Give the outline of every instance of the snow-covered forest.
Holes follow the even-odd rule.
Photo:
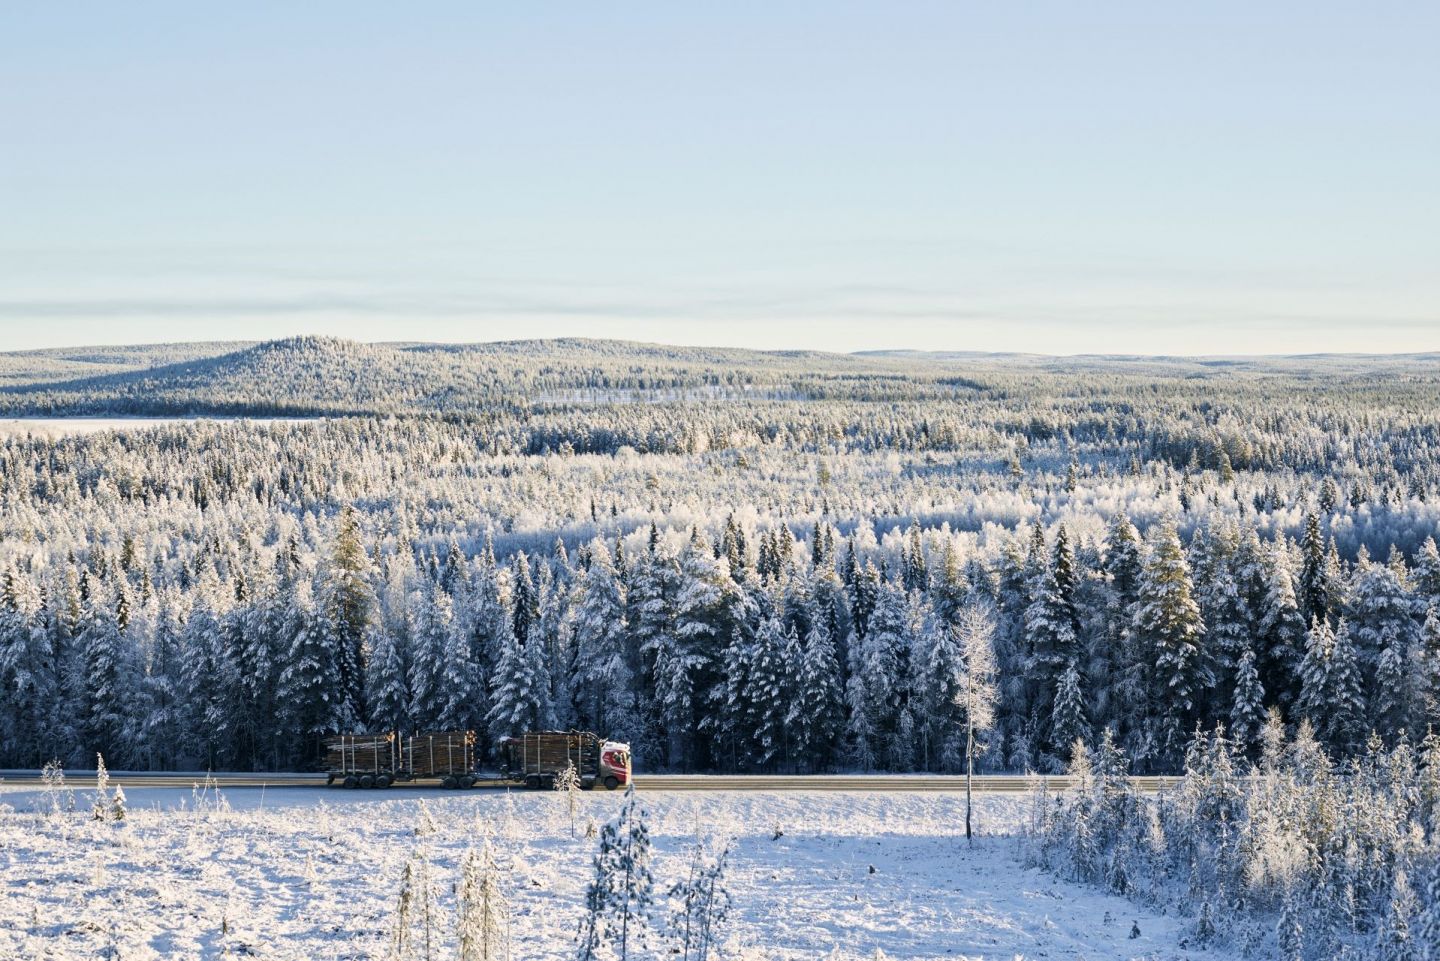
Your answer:
[[[966,719],[955,697],[967,663],[953,627],[961,610],[981,606],[993,619],[999,695],[979,769],[1060,771],[1106,731],[1142,772],[1178,772],[1194,734],[1224,725],[1240,758],[1261,759],[1268,710],[1293,733],[1303,721],[1337,762],[1364,752],[1372,731],[1386,748],[1418,743],[1440,718],[1440,421],[1440,373],[1423,358],[1199,362],[901,355],[869,357],[688,351],[588,341],[446,348],[297,342],[3,357],[5,413],[327,415],[307,423],[191,423],[62,437],[7,435],[0,451],[0,767],[106,761],[122,769],[307,769],[325,733],[363,729],[470,729],[497,736],[533,727],[578,726],[631,742],[642,770],[958,770]]]

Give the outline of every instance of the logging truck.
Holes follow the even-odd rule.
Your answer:
[[[356,789],[388,788],[395,783],[437,778],[445,789],[471,788],[481,781],[494,781],[477,771],[476,737],[474,732],[460,731],[402,735],[397,732],[334,735],[325,739],[327,784]],[[604,740],[591,733],[574,731],[529,732],[503,739],[497,744],[501,779],[533,789],[552,789],[562,774],[573,765],[578,786],[587,790],[598,786],[611,790],[630,784],[631,764],[628,744]]]
[[[580,787],[586,790],[599,786],[611,790],[628,785],[631,779],[631,758],[628,744],[605,740],[592,733],[573,731],[547,731],[526,733],[502,739],[498,745],[502,767],[502,777],[532,789],[551,789],[566,769],[573,767]]]

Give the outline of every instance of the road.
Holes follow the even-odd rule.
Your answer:
[[[964,776],[916,775],[637,775],[634,782],[638,791],[761,791],[784,792],[827,791],[876,792],[964,792]],[[210,776],[215,786],[222,788],[263,787],[269,789],[293,787],[325,787],[326,779],[323,775],[275,773],[260,774],[226,773]],[[1042,781],[1051,791],[1069,788],[1071,779],[1065,776],[976,775],[973,790],[985,793],[1022,793],[1031,791]],[[112,772],[109,783],[127,788],[148,787],[190,788],[207,778],[203,772],[165,773]],[[0,786],[42,786],[40,772],[31,770],[0,770]],[[1153,794],[1180,781],[1175,777],[1138,777],[1133,780],[1139,789]],[[66,771],[67,786],[81,788],[94,784],[94,771]],[[476,789],[518,787],[512,782],[486,778],[476,785]],[[393,786],[391,791],[417,787],[438,788],[436,780],[422,780]]]

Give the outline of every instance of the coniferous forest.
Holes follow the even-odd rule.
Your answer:
[[[6,416],[202,415],[202,419],[79,433],[14,423],[0,442],[0,767],[106,760],[121,769],[305,770],[315,765],[322,735],[338,731],[472,729],[489,738],[535,728],[580,726],[630,743],[642,771],[959,771],[965,756],[960,614],[982,609],[992,624],[999,696],[978,769],[1063,771],[1077,743],[1111,743],[1141,772],[1179,772],[1198,732],[1223,731],[1238,755],[1261,760],[1267,730],[1302,734],[1337,760],[1423,742],[1440,719],[1440,371],[1429,357],[1209,361],[968,355],[765,354],[581,341],[529,342],[461,348],[301,339],[276,343],[10,354],[0,357],[0,413]]]

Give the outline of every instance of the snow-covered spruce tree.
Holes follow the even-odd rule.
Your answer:
[[[367,701],[370,706],[371,726],[378,730],[391,731],[409,729],[410,692],[404,645],[408,646],[408,639],[382,627],[373,632],[367,668]]]
[[[902,751],[908,752],[911,746],[896,735],[900,716],[909,699],[909,655],[914,646],[911,613],[907,598],[896,583],[886,582],[881,587],[866,633],[852,650],[850,706],[852,718],[850,733],[856,748],[856,759],[866,752],[883,767],[892,768]],[[859,749],[861,737],[868,743],[865,752]]]
[[[195,605],[190,612],[182,634],[182,684],[187,696],[184,748],[191,765],[209,770],[223,770],[232,767],[234,755],[232,721],[236,716],[239,691],[238,667],[232,649],[226,644],[222,628],[225,601],[217,575],[212,565],[206,561],[198,574],[194,591]],[[292,707],[299,707],[295,701],[288,701]]]
[[[487,684],[469,634],[459,622],[452,609],[448,614],[444,609],[446,594],[437,597],[439,623],[444,625],[443,635],[445,646],[439,673],[437,727],[449,731],[475,730],[484,728]],[[508,620],[499,621],[500,643],[503,649],[511,635]],[[493,665],[489,679],[491,686],[500,683],[498,660]]]
[[[922,714],[920,766],[926,769],[954,772],[963,769],[965,756],[964,657],[954,623],[940,620],[938,614],[928,618],[919,641],[916,689],[922,704]],[[957,607],[951,617],[958,620],[961,609]]]
[[[1173,520],[1168,519],[1156,528],[1140,580],[1132,627],[1139,645],[1153,658],[1149,701],[1154,712],[1148,720],[1158,730],[1156,756],[1144,760],[1153,767],[1174,767],[1179,765],[1187,732],[1195,722],[1214,679],[1203,647],[1204,625],[1191,592],[1190,574]]]
[[[1416,729],[1440,728],[1440,616],[1433,605],[1428,609],[1417,643],[1411,680],[1412,700],[1417,710]]]
[[[1149,653],[1141,649],[1133,629],[1133,612],[1138,599],[1143,567],[1142,544],[1133,523],[1122,513],[1113,518],[1107,531],[1101,573],[1104,580],[1100,627],[1095,633],[1092,656],[1093,674],[1099,690],[1096,721],[1103,726],[1114,724],[1119,741],[1139,756],[1149,756],[1152,752],[1149,746],[1150,732],[1147,727],[1150,691],[1148,681]]]
[[[306,745],[305,754],[309,759],[319,756],[322,736],[353,729],[355,718],[352,705],[335,683],[338,672],[336,661],[337,640],[325,611],[314,606],[308,580],[302,579],[296,583],[296,596],[288,631],[290,638],[289,649],[279,677],[279,698],[284,710],[288,730]]]
[[[1342,618],[1334,633],[1334,641],[1325,673],[1323,718],[1318,728],[1331,751],[1344,755],[1357,751],[1363,743],[1368,726],[1360,664],[1352,641],[1348,623]]]
[[[798,666],[795,672],[795,696],[785,721],[794,746],[794,756],[810,771],[824,770],[832,761],[835,743],[843,724],[843,708],[838,659],[827,622],[815,609],[811,611],[809,630],[801,647]]]
[[[1305,623],[1311,623],[1318,619],[1324,620],[1333,613],[1329,605],[1330,592],[1325,582],[1326,574],[1325,549],[1319,519],[1314,513],[1306,514],[1304,532],[1301,544],[1302,564],[1299,589],[1299,611]]]
[[[654,879],[651,868],[651,846],[644,812],[637,807],[633,784],[627,788],[625,800],[617,815],[601,829],[598,849],[594,861],[594,877],[586,892],[585,909],[577,939],[578,961],[593,961],[610,958],[621,961],[640,956],[648,943],[654,905]]]
[[[364,644],[375,613],[375,598],[371,582],[373,574],[372,564],[361,539],[358,514],[352,505],[343,508],[337,521],[330,552],[321,570],[316,592],[317,607],[328,619],[333,640],[337,689],[348,703],[350,713],[357,718],[365,717],[364,660]]]
[[[1277,543],[1267,552],[1264,568],[1264,595],[1260,602],[1258,642],[1255,646],[1261,685],[1274,701],[1293,704],[1300,692],[1300,666],[1304,656],[1306,627],[1296,596],[1290,559],[1284,543]]]
[[[120,756],[124,745],[122,723],[129,699],[133,697],[125,671],[124,640],[115,617],[108,608],[104,598],[92,595],[86,610],[80,637],[84,660],[84,702],[83,725],[87,746],[98,753]]]
[[[1417,625],[1415,601],[1402,580],[1405,576],[1403,560],[1395,556],[1389,565],[1362,558],[1352,578],[1345,615],[1363,682],[1362,691],[1367,703],[1375,708],[1375,715],[1366,720],[1387,736],[1393,737],[1397,731],[1412,726],[1411,709],[1404,680],[1408,670]]]
[[[1032,600],[1025,612],[1025,635],[1030,655],[1026,674],[1032,689],[1030,699],[1033,709],[1031,720],[1033,729],[1042,732],[1041,751],[1048,758],[1062,758],[1072,738],[1056,741],[1054,737],[1057,727],[1053,713],[1061,680],[1066,671],[1077,663],[1080,655],[1080,625],[1075,603],[1075,562],[1063,524],[1057,530],[1053,551],[1045,561],[1043,533],[1037,525],[1034,533],[1039,540],[1033,552],[1036,570],[1031,583]]]
[[[40,766],[60,752],[55,712],[61,707],[63,684],[44,626],[39,622],[42,604],[32,579],[27,574],[6,569],[0,589],[0,753],[27,766]]]
[[[461,874],[457,895],[458,961],[509,961],[511,954],[509,906],[499,879],[499,873],[488,840],[479,851],[468,849],[461,861]]]
[[[422,729],[438,729],[450,696],[446,689],[446,659],[463,646],[461,668],[473,670],[467,638],[455,623],[453,600],[439,583],[429,583],[415,603],[416,611],[412,642],[413,648],[409,668],[409,717]],[[466,686],[466,694],[474,695],[473,679]]]
[[[1090,737],[1090,726],[1086,716],[1079,672],[1072,662],[1062,674],[1055,695],[1055,702],[1051,717],[1051,744],[1072,746],[1076,743],[1087,743]],[[1067,746],[1058,757],[1068,763],[1070,750]]]
[[[635,665],[632,661],[626,622],[626,590],[603,543],[597,540],[591,567],[580,582],[575,614],[576,655],[573,686],[582,723],[606,736],[623,739],[636,732],[638,721],[635,700]]]
[[[777,616],[771,615],[762,621],[751,644],[746,648],[749,659],[746,672],[748,679],[748,730],[753,746],[755,764],[762,768],[771,768],[786,761],[788,748],[786,719],[790,711],[792,685],[786,653],[786,637],[782,623]]]
[[[677,593],[675,600],[673,647],[656,666],[656,695],[667,734],[669,763],[674,768],[711,761],[706,751],[707,738],[696,737],[705,717],[719,714],[723,705],[716,693],[724,689],[719,656],[742,616],[738,584],[732,577],[723,557],[717,559],[705,544],[698,528],[693,528],[678,558]]]
[[[549,683],[544,674],[544,661],[538,638],[532,643],[524,643],[507,627],[504,632],[501,655],[493,684],[492,705],[487,720],[492,737],[496,739],[530,730],[543,730],[552,726],[553,715],[548,702]]]
[[[1253,650],[1247,647],[1242,653],[1236,668],[1233,689],[1233,697],[1229,718],[1231,732],[1237,746],[1244,756],[1254,757],[1260,745],[1260,740],[1266,720],[1265,692],[1256,667],[1256,658]]]

